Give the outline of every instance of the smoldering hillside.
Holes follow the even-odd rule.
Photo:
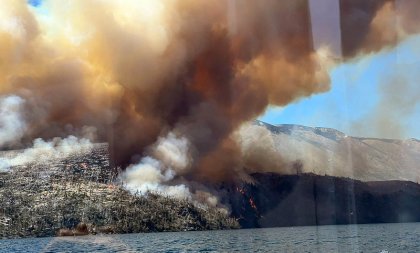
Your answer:
[[[351,137],[333,129],[307,127],[295,125],[284,125],[274,126],[258,121],[241,128],[237,134],[243,148],[245,166],[239,179],[188,185],[195,190],[193,199],[186,199],[182,196],[172,195],[168,187],[166,196],[151,194],[130,194],[117,169],[111,166],[106,144],[94,144],[75,138],[57,139],[52,143],[37,141],[32,149],[0,152],[0,164],[4,165],[0,173],[0,195],[3,205],[0,209],[0,237],[35,236],[54,236],[60,228],[73,228],[81,222],[87,223],[90,233],[119,233],[153,231],[169,231],[238,228],[238,223],[243,227],[260,227],[333,224],[395,222],[420,222],[420,185],[413,182],[418,176],[419,142],[414,139],[408,140],[370,139]],[[282,171],[275,166],[277,161],[283,162]],[[153,181],[153,179],[141,177],[137,180]],[[357,157],[359,163],[355,163],[350,157]],[[392,164],[387,160],[388,156],[392,157]],[[395,150],[405,151],[396,155]],[[343,154],[342,146],[347,148]]]
[[[219,181],[243,176],[243,151],[234,134],[243,123],[255,119],[269,104],[284,105],[329,89],[329,69],[336,64],[392,47],[401,40],[419,31],[417,10],[419,6],[418,1],[402,0],[340,0],[338,13],[341,33],[338,37],[341,46],[340,59],[332,58],[328,40],[320,47],[314,47],[312,20],[315,6],[310,6],[307,0],[289,1],[197,1],[193,0],[149,1],[69,1],[64,4],[49,0],[42,1],[41,7],[31,7],[23,0],[0,0],[0,47],[0,116],[0,148],[29,148],[37,137],[47,142],[56,137],[65,138],[70,135],[98,142],[108,142],[113,163],[127,168],[126,180],[130,180],[131,188],[139,190],[149,187],[177,194],[189,195],[192,182]],[[285,161],[276,161],[281,167]]]
[[[28,237],[48,237],[60,235],[73,235],[153,232],[166,231],[183,231],[239,228],[236,220],[229,217],[225,210],[194,205],[190,200],[182,199],[176,199],[152,193],[145,195],[135,195],[126,190],[117,179],[118,171],[110,165],[108,145],[104,144],[75,145],[72,140],[58,140],[55,145],[61,145],[52,152],[53,143],[38,143],[33,149],[0,152],[0,163],[8,161],[8,171],[0,170],[0,239]],[[85,230],[75,229],[84,226]],[[68,147],[71,142],[73,148]]]

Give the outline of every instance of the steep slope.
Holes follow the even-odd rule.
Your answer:
[[[352,137],[333,129],[325,128],[315,128],[296,125],[281,125],[275,126],[258,121],[254,124],[267,128],[271,133],[277,150],[283,157],[289,161],[294,161],[299,160],[302,164],[302,172],[313,173],[320,175],[326,175],[347,177],[365,181],[396,180],[406,180],[416,182],[420,181],[420,141],[415,139],[398,140]]]
[[[255,183],[233,184],[226,184],[222,186],[228,194],[233,216],[237,217],[242,227],[265,227],[339,224],[372,223],[420,222],[420,185],[412,182],[400,181],[364,182],[350,179],[310,174],[294,175],[280,175],[273,173],[259,173],[251,175]]]
[[[115,183],[116,171],[111,169],[109,163],[108,148],[106,144],[95,144],[90,148],[63,158],[40,159],[21,165],[13,167],[6,171],[0,172],[0,238],[55,236],[60,228],[73,229],[80,223],[87,224],[89,233],[120,233],[162,231],[204,230],[234,228],[238,227],[236,220],[228,217],[227,213],[215,208],[200,207],[187,200],[179,200],[154,194],[140,196],[131,194],[120,185]],[[2,152],[1,157],[15,157],[19,151]]]

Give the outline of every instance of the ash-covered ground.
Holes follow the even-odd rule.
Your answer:
[[[89,233],[125,233],[167,231],[203,230],[238,228],[238,222],[217,208],[199,207],[186,200],[179,200],[151,193],[143,196],[130,194],[117,181],[117,170],[110,166],[107,148],[107,144],[95,144],[86,152],[80,152],[61,158],[32,160],[29,164],[14,166],[7,170],[0,172],[0,238],[9,238],[39,236],[55,236],[61,228],[73,229],[80,223],[87,224]],[[19,151],[0,152],[0,157],[14,157]]]

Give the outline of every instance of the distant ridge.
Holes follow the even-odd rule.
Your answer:
[[[413,138],[403,140],[360,137],[353,137],[332,128],[316,127],[310,127],[290,124],[272,125],[261,121],[255,120],[254,125],[265,127],[271,132],[279,155],[284,157],[290,161],[297,160],[301,161],[303,165],[303,172],[321,175],[342,176],[364,181],[403,180],[416,182],[420,182],[420,141]]]
[[[337,141],[345,137],[346,136],[344,133],[337,130],[331,128],[319,127],[310,127],[301,125],[289,124],[285,124],[273,125],[260,121],[256,121],[256,125],[264,126],[274,133],[287,133],[289,134],[296,130],[313,132],[314,133],[325,137],[333,140]]]

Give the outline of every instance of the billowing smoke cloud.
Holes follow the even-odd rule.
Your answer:
[[[164,185],[174,179],[176,175],[182,175],[191,165],[191,160],[189,157],[189,141],[184,137],[177,138],[174,133],[170,132],[166,137],[160,137],[155,145],[150,149],[151,155],[143,158],[138,164],[129,166],[122,178],[127,188],[136,193],[145,193],[149,191],[166,194],[171,196],[188,199],[191,198],[189,189],[183,184],[171,186]]]
[[[0,97],[0,148],[8,144],[12,145],[20,140],[23,136],[26,129],[26,125],[23,119],[22,111],[24,100],[19,97],[15,96],[9,96],[5,97]]]
[[[348,58],[363,53],[368,53],[373,51],[377,51],[385,47],[389,47],[394,46],[403,39],[411,34],[420,32],[420,27],[418,24],[419,19],[415,14],[420,6],[420,2],[413,0],[341,0],[340,5],[341,21],[340,25],[341,29],[342,45],[343,56]]]
[[[28,7],[24,0],[0,0],[0,94],[14,94],[24,99],[25,120],[28,125],[21,142],[29,143],[36,138],[63,137],[80,132],[85,125],[97,128],[97,140],[109,142],[115,163],[129,166],[128,175],[134,179],[129,182],[140,189],[156,184],[169,185],[181,177],[188,181],[227,178],[235,176],[243,151],[231,135],[241,124],[258,116],[270,104],[285,105],[302,97],[329,90],[328,69],[332,62],[325,57],[328,48],[313,50],[308,0],[284,1],[273,0],[255,1],[198,1],[194,0],[144,1],[93,1],[77,0],[62,2],[44,0],[40,11]],[[381,25],[386,18],[377,17],[389,13],[404,13],[398,35],[402,37],[417,31],[415,8],[411,8],[415,1],[408,1],[392,12],[385,11],[393,1],[341,0],[340,4],[343,53],[345,59],[393,45],[394,41],[386,39],[388,31]],[[257,164],[254,154],[248,154],[251,164]],[[184,142],[188,151],[184,153]],[[146,174],[150,181],[145,182]]]

